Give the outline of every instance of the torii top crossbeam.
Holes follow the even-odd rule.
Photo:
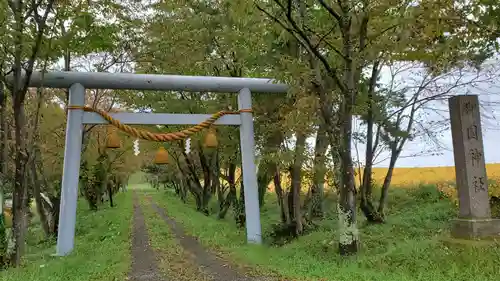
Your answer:
[[[204,76],[169,75],[149,74],[119,73],[93,72],[33,72],[29,84],[30,87],[62,88],[69,88],[72,84],[79,83],[87,89],[119,89],[142,90],[173,91],[206,92],[237,92],[244,88],[248,88],[251,92],[258,93],[282,93],[287,92],[288,88],[286,84],[277,83],[273,79],[263,78],[247,78]],[[12,80],[12,75],[9,75],[8,79]]]

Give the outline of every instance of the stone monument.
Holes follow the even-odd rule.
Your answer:
[[[453,221],[452,229],[451,233],[453,237],[458,238],[473,239],[495,237],[500,237],[500,220],[496,219],[492,219],[491,215],[488,191],[488,184],[485,163],[483,143],[481,127],[479,102],[477,95],[462,95],[449,98],[449,104],[456,176],[456,184],[458,192],[459,204],[459,211],[458,218]]]

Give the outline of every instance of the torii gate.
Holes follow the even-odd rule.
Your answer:
[[[253,118],[251,111],[240,111],[252,108],[251,97],[251,92],[272,93],[285,93],[288,89],[288,85],[276,83],[271,79],[259,78],[245,78],[144,74],[88,72],[33,72],[29,83],[29,87],[64,88],[69,88],[69,102],[68,107],[73,107],[68,112],[65,142],[65,146],[60,207],[60,213],[56,255],[64,256],[70,253],[74,247],[74,243],[78,189],[82,142],[83,124],[108,124],[98,113],[83,111],[86,89],[117,89],[171,91],[210,92],[238,93],[238,106],[241,114],[223,116],[214,123],[221,125],[240,125],[240,141],[242,157],[242,168],[245,197],[246,231],[248,243],[262,244],[255,157]],[[190,125],[199,124],[207,119],[212,115],[204,114],[129,113],[128,113],[115,113],[110,115],[124,124]]]

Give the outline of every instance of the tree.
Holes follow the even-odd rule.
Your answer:
[[[470,48],[478,37],[468,37],[464,42],[464,28],[474,25],[465,16],[471,5],[457,6],[454,1],[442,2],[427,1],[416,4],[409,1],[339,1],[332,3],[323,0],[311,1],[273,0],[272,4],[256,1],[258,9],[297,39],[311,57],[311,69],[315,70],[320,65],[323,70],[317,70],[316,81],[321,90],[317,91],[321,103],[331,106],[323,106],[321,111],[330,139],[334,162],[338,166],[339,194],[340,248],[341,255],[357,252],[358,239],[357,235],[355,189],[351,148],[353,129],[353,117],[357,114],[355,110],[364,86],[368,84],[367,89],[371,96],[375,89],[374,85],[378,76],[380,66],[387,61],[418,61],[426,63],[431,72],[438,73],[455,66],[462,61],[464,57],[477,57],[485,52],[483,48]],[[365,79],[363,71],[368,68],[373,69],[369,77]],[[446,29],[452,36],[444,38],[443,33]],[[465,43],[469,48],[460,48]],[[444,12],[448,17],[440,16]],[[332,23],[325,26],[325,22]]]
[[[2,62],[0,70],[0,84],[5,85],[12,98],[13,127],[15,160],[14,177],[10,178],[14,186],[13,195],[14,225],[13,230],[15,247],[11,260],[13,265],[19,265],[24,246],[24,241],[28,222],[26,218],[29,211],[28,204],[32,196],[45,207],[39,210],[41,217],[46,213],[50,213],[53,220],[52,225],[57,225],[59,187],[51,192],[52,199],[43,200],[39,197],[43,192],[51,190],[43,171],[43,163],[42,149],[39,142],[38,121],[31,123],[26,122],[26,106],[30,99],[30,93],[28,89],[30,77],[34,70],[44,70],[53,66],[54,62],[64,54],[67,70],[70,63],[69,58],[71,53],[69,49],[78,55],[85,54],[90,50],[95,51],[107,50],[110,46],[109,42],[117,42],[112,33],[116,25],[105,22],[101,24],[95,24],[94,18],[89,11],[93,11],[89,1],[78,1],[70,5],[51,0],[27,1],[14,0],[2,2],[0,21],[7,24],[2,24],[2,33],[0,39],[3,47],[0,53],[0,57]],[[7,135],[6,117],[10,113],[5,111],[5,97],[2,102],[2,156],[8,152],[6,143]],[[101,1],[95,5],[101,8],[107,5],[119,11],[120,6]],[[2,161],[2,180],[6,179],[6,169],[8,161],[3,156]],[[45,232],[57,232],[57,227],[47,227],[48,223],[43,222]],[[40,113],[43,107],[38,106],[34,112],[35,120],[40,120]],[[83,42],[82,38],[89,39],[90,44],[81,44],[76,47],[75,42]],[[33,137],[34,143],[28,141],[27,134]],[[42,103],[41,99],[38,104]],[[32,129],[31,133],[28,128]]]
[[[441,122],[426,121],[429,107],[434,103],[439,103],[455,93],[467,92],[477,84],[491,84],[498,76],[497,71],[491,67],[478,71],[470,68],[459,68],[436,75],[428,72],[425,66],[412,63],[396,63],[387,67],[390,73],[390,78],[387,85],[377,85],[378,91],[368,92],[366,104],[360,103],[361,110],[367,113],[359,115],[366,126],[366,131],[357,132],[359,141],[366,144],[365,153],[365,161],[360,188],[361,192],[361,207],[370,222],[383,222],[385,218],[384,208],[387,202],[388,191],[396,162],[401,154],[406,143],[412,140],[426,138],[432,140],[437,144],[437,136],[445,129],[449,127],[447,118]],[[376,158],[386,148],[389,152],[389,167],[382,186],[378,207],[374,207],[371,200],[372,192],[372,174],[371,169],[375,162],[381,160]]]
[[[142,53],[138,54],[138,60],[148,62],[139,64],[138,70],[152,72],[172,72],[186,74],[196,74],[239,77],[256,75],[261,72],[266,58],[259,58],[268,46],[259,33],[262,31],[262,16],[255,12],[251,4],[246,1],[216,1],[209,7],[197,1],[180,2],[172,1],[167,4],[155,5],[154,19],[146,29],[149,33]],[[203,113],[234,109],[237,107],[234,95],[215,95],[208,93],[180,93],[164,94],[146,93],[141,97],[135,97],[131,103],[137,106],[151,108],[156,111]],[[236,129],[225,127],[217,129],[220,142],[218,166],[230,173],[223,178],[221,183],[215,183],[216,187],[224,184],[227,188],[219,188],[218,196],[221,209],[222,218],[232,202],[239,205],[238,209],[242,209],[243,199],[238,199],[235,188],[238,182],[232,182],[236,177],[236,166],[239,162],[239,141]],[[201,168],[208,162],[200,161],[208,151],[197,145],[198,138],[191,138],[192,153],[183,155],[182,150],[173,150],[179,161],[179,174],[188,185],[193,194],[203,194],[196,178],[202,174],[194,173],[196,165]],[[259,185],[262,203],[268,182],[270,177],[261,175],[267,169],[259,169]],[[219,177],[219,172],[210,167],[212,171],[205,176],[216,175],[214,181]],[[254,108],[257,119],[262,111],[258,103]],[[179,126],[168,126],[168,130],[179,130]],[[283,142],[279,139],[273,143],[275,148]],[[164,40],[164,33],[170,34],[171,40]],[[267,129],[257,125],[256,130],[263,132]],[[200,199],[199,204],[209,203]],[[271,139],[264,135],[264,139]],[[205,178],[204,182],[210,182]],[[193,165],[188,165],[186,161]]]
[[[27,227],[26,215],[27,211],[27,207],[28,188],[24,180],[26,164],[26,157],[25,153],[26,147],[25,137],[26,131],[26,126],[24,106],[30,76],[34,69],[38,55],[44,40],[44,35],[47,28],[48,18],[55,1],[51,0],[45,1],[32,1],[25,4],[22,0],[8,1],[10,10],[8,16],[12,21],[11,35],[13,39],[13,48],[11,58],[13,62],[11,67],[12,75],[12,84],[8,86],[12,96],[13,104],[16,151],[15,173],[14,180],[13,213],[13,223],[14,243],[15,247],[11,261],[15,265],[19,265],[24,251],[25,238]],[[30,25],[25,25],[26,19],[29,19]],[[31,30],[36,31],[31,34]]]

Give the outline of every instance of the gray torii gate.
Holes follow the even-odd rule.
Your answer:
[[[117,73],[82,72],[50,72],[46,73],[34,72],[31,77],[29,87],[69,88],[69,106],[79,107],[84,105],[86,89],[117,89],[171,91],[210,92],[238,93],[238,109],[252,109],[251,92],[274,93],[285,93],[288,89],[288,85],[276,83],[271,79],[257,78],[245,78],[194,76]],[[83,124],[108,124],[98,113],[90,112],[85,112],[81,109],[70,109],[68,113],[66,131],[59,224],[56,255],[65,256],[73,250],[75,231],[79,176],[82,144]],[[246,231],[248,243],[262,244],[255,158],[253,118],[252,112],[240,112],[240,115],[227,115],[220,118],[215,124],[224,125],[240,125],[240,141],[242,157],[242,167],[245,196]],[[211,116],[207,114],[176,114],[154,113],[113,113],[112,116],[125,124],[163,124],[192,125],[200,123]]]

